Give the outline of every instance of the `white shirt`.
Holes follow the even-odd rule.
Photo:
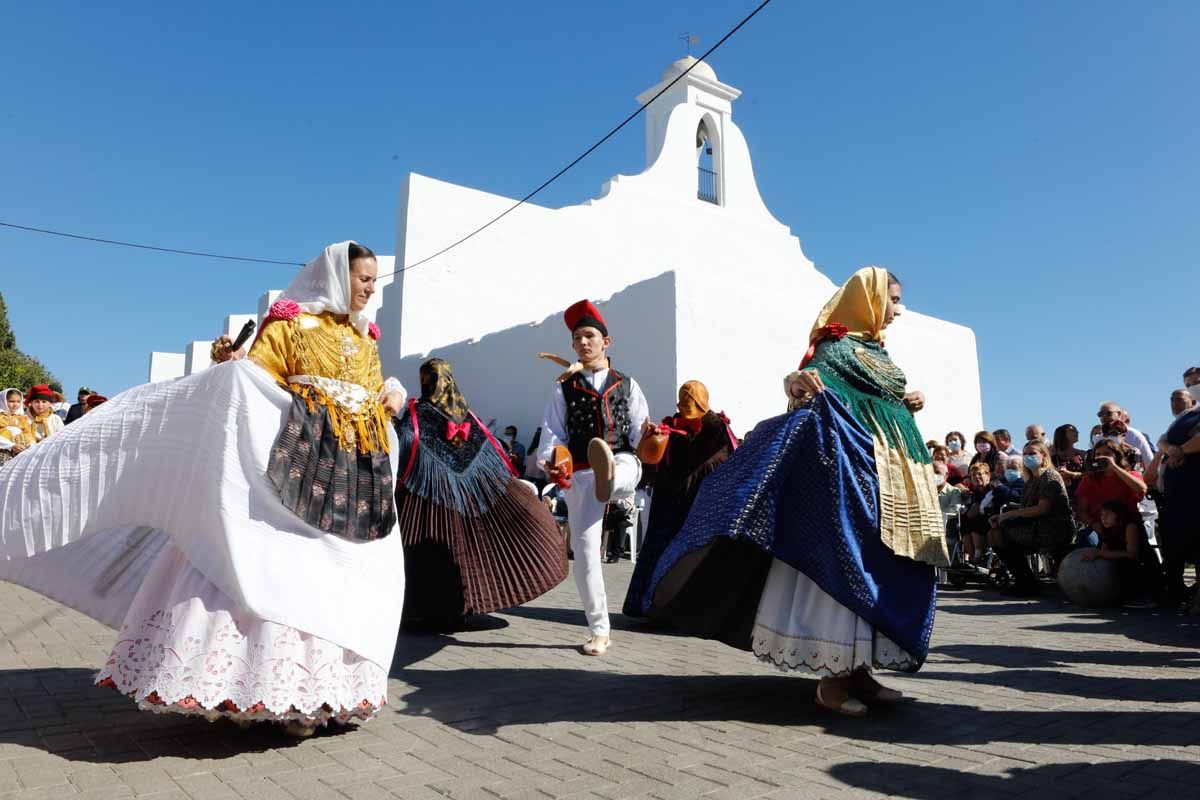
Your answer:
[[[1149,466],[1154,457],[1154,451],[1147,438],[1143,433],[1138,430],[1128,426],[1125,435],[1125,443],[1138,451],[1142,460],[1142,468],[1144,469]]]
[[[554,445],[567,445],[566,403],[561,384],[557,384],[543,414],[542,430],[543,432],[537,457],[538,463],[550,461]],[[629,406],[630,426],[629,439],[632,446],[636,448],[640,440],[643,423],[649,419],[648,405],[643,393],[636,381],[629,376],[625,376],[630,384]],[[595,391],[601,392],[608,377],[609,369],[604,369],[593,371],[584,370],[580,373]]]

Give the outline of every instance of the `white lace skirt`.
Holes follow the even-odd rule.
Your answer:
[[[802,671],[821,676],[844,676],[861,666],[901,670],[908,669],[915,663],[911,656],[849,609],[843,606],[805,575],[782,561],[776,560],[772,563],[756,616],[752,639],[753,651],[760,661],[768,662],[785,671]]]
[[[191,565],[179,548],[169,544],[157,557],[140,586],[121,627],[117,643],[95,681],[132,696],[144,710],[249,720],[276,721],[297,720],[313,724],[371,718],[386,701],[388,668],[325,640],[258,617],[239,607]]]

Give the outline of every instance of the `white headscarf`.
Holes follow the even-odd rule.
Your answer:
[[[24,393],[15,387],[10,387],[3,390],[3,392],[0,396],[0,413],[11,414],[28,417],[24,404]],[[14,391],[22,396],[22,403],[20,408],[15,412],[11,412],[8,407],[7,401],[8,393]]]
[[[356,243],[349,240],[328,245],[322,254],[308,263],[285,289],[283,296],[296,302],[304,313],[316,315],[326,312],[349,315],[350,323],[366,337],[370,320],[362,311],[350,312],[350,300],[351,296],[349,246]]]

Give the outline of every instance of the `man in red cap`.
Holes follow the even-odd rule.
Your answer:
[[[563,493],[567,505],[576,583],[583,604],[591,638],[581,648],[584,655],[604,655],[610,644],[610,629],[606,594],[601,567],[601,535],[605,506],[612,500],[633,496],[642,471],[634,450],[649,422],[648,406],[640,388],[632,378],[611,368],[606,352],[611,343],[606,324],[598,309],[589,300],[581,300],[567,309],[564,315],[578,362],[556,386],[544,413],[543,432],[538,458],[541,465],[550,464],[554,446],[565,445],[572,456],[571,486]],[[566,477],[548,469],[551,479]]]

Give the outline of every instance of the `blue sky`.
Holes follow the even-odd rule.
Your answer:
[[[776,0],[711,58],[722,79],[744,90],[734,116],[748,138],[766,204],[799,236],[808,256],[837,281],[865,263],[883,263],[905,277],[908,307],[974,327],[978,336],[986,424],[1021,429],[1027,422],[1091,424],[1099,400],[1113,398],[1129,406],[1137,426],[1156,435],[1168,422],[1168,398],[1184,367],[1200,361],[1193,322],[1200,285],[1200,152],[1197,147],[1200,4],[1189,2],[815,3]],[[329,241],[353,238],[394,253],[396,201],[403,175],[413,171],[511,196],[522,196],[611,127],[682,50],[681,34],[699,34],[703,50],[757,4],[750,0],[693,2],[614,0],[606,3],[205,3],[186,9],[148,3],[17,3],[6,10],[0,170],[0,220],[183,248],[304,261]],[[67,241],[0,229],[0,282],[21,347],[40,358],[73,390],[83,382],[109,394],[145,379],[149,350],[179,350],[192,338],[206,338],[226,313],[252,309],[260,291],[287,284],[289,268],[204,260]],[[642,168],[643,132],[638,120],[538,199],[551,207],[587,200],[611,174]]]

